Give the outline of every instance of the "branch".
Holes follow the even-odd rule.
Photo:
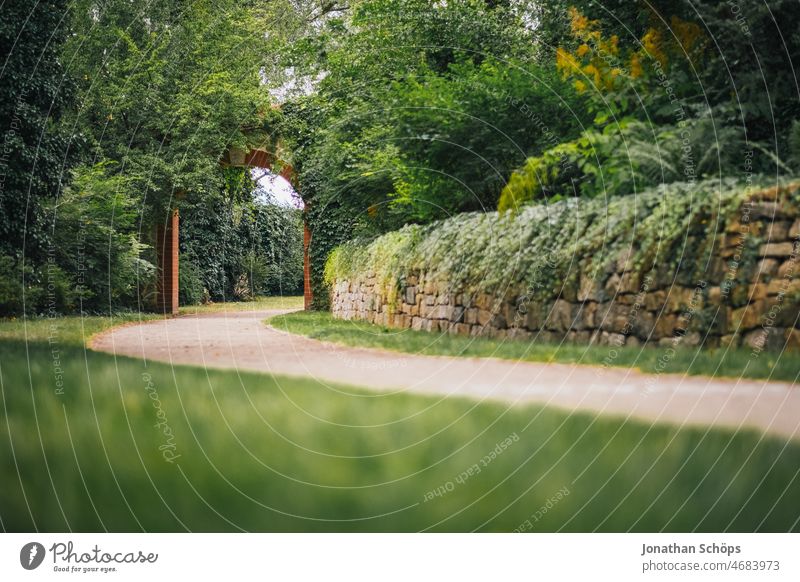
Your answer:
[[[325,1],[321,3],[320,9],[319,13],[315,14],[312,13],[310,16],[306,17],[306,21],[310,23],[315,21],[333,12],[342,12],[350,9],[349,4],[338,5],[336,1],[332,1]]]

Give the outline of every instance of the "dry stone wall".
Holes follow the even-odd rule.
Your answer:
[[[794,205],[786,205],[766,192],[746,202],[718,235],[703,276],[690,278],[679,272],[661,267],[639,274],[631,262],[632,249],[621,254],[601,273],[578,273],[573,285],[565,285],[552,301],[533,301],[524,293],[507,293],[501,296],[469,293],[462,287],[429,276],[422,270],[402,274],[396,282],[396,291],[389,294],[370,271],[332,284],[331,301],[333,316],[345,319],[357,319],[391,327],[466,335],[554,342],[638,346],[643,344],[721,347],[746,346],[755,351],[788,349],[800,351],[800,218]]]

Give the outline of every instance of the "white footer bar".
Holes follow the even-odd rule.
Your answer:
[[[796,534],[41,534],[30,533],[0,535],[0,580],[172,580],[192,574],[203,580],[220,578],[231,581],[255,578],[269,580],[382,581],[423,582],[429,580],[481,581],[506,579],[521,580],[755,580],[800,580],[800,536]]]

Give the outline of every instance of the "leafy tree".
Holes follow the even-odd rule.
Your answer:
[[[70,84],[65,78],[59,52],[66,36],[65,18],[68,4],[65,0],[47,0],[33,4],[20,0],[10,0],[3,3],[0,21],[0,52],[3,64],[0,75],[0,117],[3,132],[2,169],[3,180],[0,188],[0,252],[17,256],[25,245],[28,258],[35,260],[44,249],[46,238],[42,202],[57,195],[65,163],[69,162],[64,134],[56,124],[70,100]]]
[[[113,171],[113,164],[99,164],[93,167],[81,167],[76,170],[69,185],[51,210],[54,219],[52,260],[71,276],[76,303],[84,310],[92,312],[129,307],[140,307],[150,299],[155,287],[155,266],[142,258],[145,245],[139,239],[137,232],[139,217],[138,200],[126,177]]]
[[[269,57],[276,41],[269,36],[280,28],[275,11],[287,4],[234,0],[157,0],[143,4],[120,0],[77,0],[72,23],[75,33],[65,50],[71,73],[77,78],[81,105],[71,120],[87,137],[93,160],[115,161],[114,171],[134,198],[141,216],[135,225],[115,225],[120,232],[134,234],[146,242],[152,242],[153,225],[165,220],[170,208],[180,207],[184,246],[187,255],[182,262],[182,301],[201,300],[203,287],[214,297],[233,297],[245,256],[244,245],[251,242],[254,223],[250,181],[231,186],[231,174],[221,170],[220,160],[228,150],[246,150],[252,146],[274,148],[273,127],[281,112],[275,108],[263,77],[279,71]],[[191,236],[199,237],[190,249],[187,245]],[[152,262],[155,258],[151,251],[144,256]]]
[[[476,65],[468,62],[450,66],[448,75],[431,75],[397,85],[395,105],[392,110],[393,142],[398,144],[400,163],[395,173],[392,204],[414,222],[427,222],[455,212],[492,209],[511,172],[529,155],[537,154],[563,140],[576,136],[581,125],[588,121],[582,106],[576,107],[577,100],[574,92],[553,70],[539,66],[492,60]]]
[[[634,119],[607,125],[601,130],[593,129],[585,131],[577,139],[561,143],[537,156],[530,157],[524,165],[512,174],[500,197],[498,209],[502,211],[518,209],[520,205],[537,200],[553,201],[578,195],[590,198],[630,195],[657,185],[678,182],[694,183],[700,180],[722,176],[736,178],[741,161],[740,154],[745,148],[742,132],[731,126],[717,126],[712,118],[707,115],[693,118],[689,124],[655,126]]]
[[[261,3],[232,0],[157,0],[143,4],[120,0],[78,0],[74,25],[77,32],[66,49],[71,72],[78,77],[82,105],[75,122],[88,135],[95,157],[119,161],[119,171],[133,181],[141,192],[144,208],[152,211],[150,220],[163,220],[164,210],[179,203],[181,196],[201,198],[220,187],[219,159],[229,147],[245,148],[251,143],[269,143],[271,121],[279,114],[270,107],[271,99],[261,81],[261,73],[267,67],[269,16],[258,8]]]
[[[0,127],[3,136],[0,151],[0,253],[4,263],[1,283],[7,290],[0,302],[0,312],[19,311],[22,306],[23,287],[28,290],[30,302],[36,303],[34,289],[39,284],[40,268],[47,256],[49,246],[48,223],[45,208],[58,194],[64,174],[73,162],[64,132],[58,122],[71,101],[71,85],[64,75],[60,51],[67,34],[65,23],[68,2],[64,0],[45,0],[35,3],[19,0],[7,0],[0,7]]]
[[[551,67],[537,63],[532,28],[517,3],[470,1],[448,2],[369,0],[355,3],[349,12],[327,21],[320,31],[301,45],[306,52],[297,55],[299,70],[311,78],[314,92],[285,104],[283,132],[291,144],[312,231],[312,279],[319,285],[324,259],[335,243],[354,236],[383,233],[409,222],[428,222],[457,212],[493,208],[509,175],[526,157],[553,146],[563,137],[576,136],[587,115],[576,93]],[[324,301],[325,289],[318,285],[314,296]]]

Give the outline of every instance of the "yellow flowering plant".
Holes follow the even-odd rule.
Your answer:
[[[590,19],[573,6],[569,10],[571,36],[574,42],[571,47],[559,46],[556,51],[556,67],[564,79],[571,79],[576,90],[589,96],[598,115],[596,120],[601,126],[611,118],[630,114],[645,95],[649,104],[657,103],[659,95],[664,95],[673,102],[676,95],[691,94],[695,68],[700,64],[707,39],[699,25],[671,16],[668,26],[660,17],[652,17],[653,23],[631,48],[621,49],[618,34],[605,35],[600,20]],[[664,90],[666,83],[671,85],[669,92]]]

